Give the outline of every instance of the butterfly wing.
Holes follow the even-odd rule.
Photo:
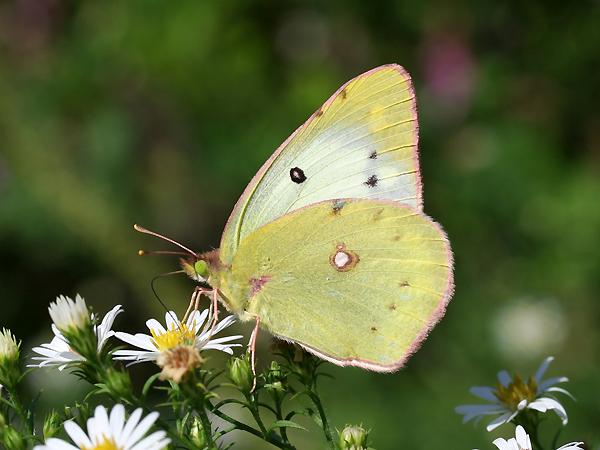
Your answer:
[[[356,199],[338,201],[326,201],[297,210],[263,226],[242,240],[221,288],[229,299],[243,299],[237,306],[241,317],[248,320],[259,315],[263,326],[279,337],[298,343],[319,356],[340,365],[352,365],[379,371],[397,370],[417,348],[432,327],[443,315],[453,289],[451,251],[445,234],[437,224],[414,208],[394,202]]]
[[[227,264],[231,262],[238,246],[243,238],[263,225],[285,214],[310,204],[329,199],[353,197],[396,200],[420,210],[422,205],[421,187],[417,154],[418,128],[414,93],[409,75],[399,65],[389,65],[376,68],[355,78],[344,85],[277,149],[252,180],[238,201],[229,219],[222,237],[220,248],[222,261]]]

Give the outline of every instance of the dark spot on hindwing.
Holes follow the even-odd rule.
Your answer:
[[[376,187],[379,181],[376,175],[371,175],[364,184],[371,188]]]
[[[345,87],[340,93],[341,98],[344,100],[347,98],[347,91]]]
[[[404,281],[400,283],[399,286],[402,287],[409,287],[410,285],[408,281]]]
[[[377,330],[378,329],[374,326],[372,326],[371,329],[372,332],[376,332]]]
[[[378,155],[376,151],[372,151],[369,156],[369,159],[376,159]]]
[[[345,205],[346,202],[342,200],[334,200],[332,203],[332,213],[335,215],[340,215],[342,209]]]
[[[320,108],[316,111],[315,115],[316,117],[320,117],[323,115],[323,111],[322,108]]]
[[[299,167],[295,167],[291,169],[290,170],[290,177],[292,181],[298,184],[303,183],[307,178],[302,169],[298,168]]]
[[[396,310],[396,304],[392,304],[394,303],[391,304],[387,307],[392,311]]]

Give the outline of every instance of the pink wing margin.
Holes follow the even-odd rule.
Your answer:
[[[306,129],[313,120],[318,117],[319,111],[326,109],[341,93],[350,83],[383,70],[391,69],[395,70],[407,79],[409,92],[413,98],[411,107],[415,119],[418,117],[415,92],[410,75],[403,67],[397,64],[388,64],[379,66],[361,74],[345,83],[318,109],[300,126],[283,142],[262,166],[249,183],[236,203],[228,219],[223,233],[221,239],[221,248],[223,245],[223,240],[232,223],[234,218],[244,214],[245,207],[248,203],[248,198],[251,197],[260,181],[276,159],[292,140],[299,134]],[[415,148],[413,154],[413,158],[416,169],[417,190],[417,197],[418,209],[421,213],[423,209],[423,191],[419,160],[419,129],[418,120],[415,120],[415,128],[414,134]],[[230,262],[224,261],[227,265]],[[349,364],[339,364],[342,365],[351,365]]]

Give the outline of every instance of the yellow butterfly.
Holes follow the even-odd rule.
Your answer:
[[[418,129],[415,94],[408,73],[399,65],[385,65],[362,74],[343,85],[300,127],[275,151],[250,182],[235,206],[223,233],[219,250],[198,255],[187,249],[195,258],[190,262],[184,262],[184,270],[196,280],[207,284],[195,291],[192,304],[203,294],[211,295],[214,309],[218,300],[243,321],[255,321],[254,342],[259,325],[281,339],[296,343],[323,359],[342,366],[356,366],[380,372],[393,371],[401,367],[443,315],[453,292],[452,255],[449,243],[441,227],[422,212],[423,200],[418,158]]]

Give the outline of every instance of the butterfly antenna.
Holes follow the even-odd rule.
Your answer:
[[[157,275],[152,278],[151,283],[151,288],[154,295],[167,314],[169,314],[180,329],[180,324],[176,316],[168,308],[158,294],[155,287],[155,283],[159,278],[179,273],[183,273],[183,271],[173,271],[175,272],[170,272]]]
[[[183,250],[188,254],[196,258],[197,254],[188,248],[181,244],[167,237],[160,234],[147,229],[137,224],[134,224],[134,229],[138,232],[151,235],[159,238],[173,244],[177,246]],[[147,253],[142,250],[137,254],[143,255]]]
[[[154,251],[148,251],[141,249],[137,251],[139,256],[160,255],[174,255],[185,256],[189,256],[187,252],[169,251],[164,250]]]

